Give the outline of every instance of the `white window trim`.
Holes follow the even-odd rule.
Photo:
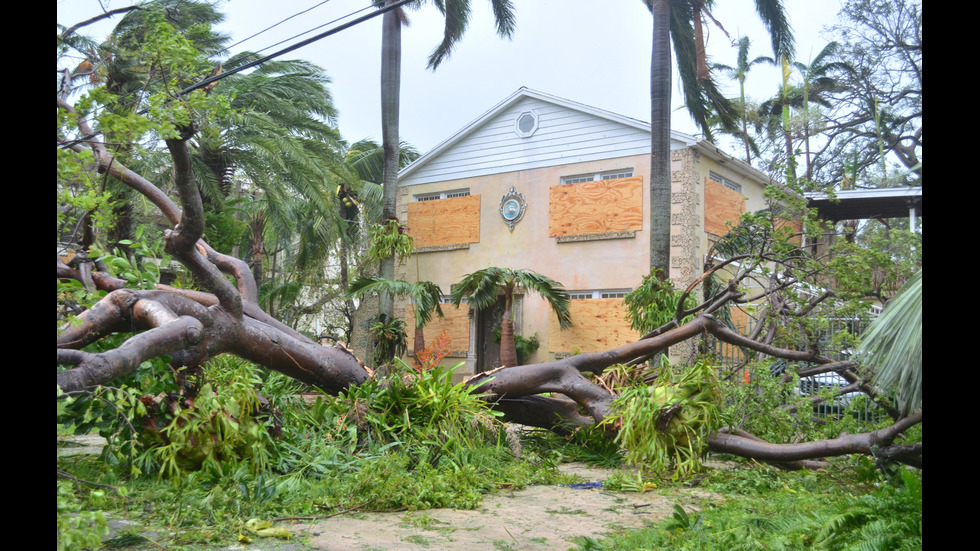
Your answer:
[[[632,290],[630,289],[598,289],[594,290],[580,290],[568,291],[569,299],[574,300],[600,299],[605,298],[622,298]]]
[[[540,118],[536,110],[526,110],[519,113],[515,119],[514,126],[514,130],[517,135],[522,138],[527,138],[534,134],[537,130],[539,126]],[[532,127],[528,130],[522,130],[520,126],[521,120],[527,115],[531,116],[533,121]]]
[[[452,190],[437,192],[418,194],[413,196],[413,201],[417,202],[422,201],[426,201],[458,197],[470,196],[470,189],[458,189],[456,190]]]
[[[715,172],[709,170],[709,179],[715,181],[728,188],[740,193],[742,192],[742,185],[731,180],[726,178]]]
[[[631,177],[635,176],[633,168],[625,168],[616,170],[565,176],[561,177],[561,184],[567,184],[606,180]]]

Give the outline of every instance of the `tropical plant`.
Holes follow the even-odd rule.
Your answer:
[[[373,365],[377,367],[388,365],[394,360],[405,354],[407,347],[407,335],[405,329],[405,322],[397,318],[387,319],[383,314],[379,314],[369,328],[369,334],[374,345],[373,352]]]
[[[680,304],[681,294],[673,288],[673,283],[659,269],[653,269],[649,275],[643,276],[641,284],[624,296],[624,304],[627,310],[626,319],[630,324],[631,328],[643,334],[653,331],[675,320]],[[694,297],[688,296],[684,307],[680,308],[680,312],[695,306]],[[687,316],[677,321],[679,325],[691,317]]]
[[[396,219],[397,176],[401,157],[399,129],[401,49],[401,27],[409,21],[400,6],[384,13],[382,23],[381,97],[382,109],[382,144],[384,152],[383,179],[383,219]],[[428,67],[434,71],[448,57],[465,32],[470,12],[470,0],[448,2],[436,0],[435,5],[445,17],[443,39],[429,57]],[[509,38],[513,33],[515,26],[514,10],[511,0],[490,0],[498,35]],[[382,260],[381,277],[388,280],[394,280],[394,257]],[[393,317],[393,301],[383,296],[380,311],[388,317]],[[400,0],[373,0],[376,6],[390,7],[398,4]]]
[[[905,415],[920,408],[922,404],[922,270],[920,269],[903,287],[897,296],[890,300],[884,311],[867,329],[856,351],[864,367],[874,373],[873,384],[881,391],[889,394],[894,393],[900,411]]]
[[[518,365],[524,365],[528,359],[540,346],[539,336],[536,334],[530,337],[525,337],[521,335],[515,335],[515,349],[518,360]],[[500,344],[501,328],[494,329],[494,343]]]
[[[761,64],[775,65],[775,61],[771,57],[765,56],[759,56],[749,61],[749,54],[750,40],[748,36],[739,37],[738,43],[737,64],[733,67],[718,63],[712,64],[712,68],[726,74],[731,78],[739,83],[741,118],[742,131],[740,137],[745,146],[746,163],[751,165],[751,153],[753,149],[758,153],[757,147],[748,133],[748,107],[745,92],[745,83],[747,75],[753,66]]]
[[[810,110],[810,98],[818,98],[824,101],[820,103],[827,103],[828,93],[841,90],[841,80],[836,77],[834,73],[846,73],[853,70],[850,66],[843,62],[836,60],[840,46],[837,42],[829,42],[807,65],[797,60],[791,65],[798,70],[802,78],[801,86],[803,98],[802,108],[804,116],[803,135],[805,147],[806,177],[808,181],[812,179],[812,167],[810,149],[810,140],[814,115]]]
[[[421,361],[418,356],[425,347],[423,328],[431,319],[434,313],[442,317],[443,313],[440,305],[442,297],[442,291],[438,285],[430,281],[423,281],[414,283],[386,280],[374,277],[370,278],[360,277],[350,284],[348,291],[348,296],[359,299],[374,294],[388,293],[393,296],[399,295],[408,297],[412,306],[415,320],[413,349],[416,356],[416,361]]]
[[[452,291],[452,301],[458,307],[465,298],[472,309],[480,310],[491,307],[497,302],[499,294],[504,297],[504,310],[501,321],[501,348],[500,359],[502,366],[514,366],[518,365],[513,322],[514,311],[513,307],[515,294],[527,291],[537,293],[547,301],[556,315],[562,330],[571,326],[569,297],[560,283],[534,271],[495,267],[490,267],[465,275]]]
[[[722,425],[720,392],[715,368],[705,361],[700,361],[675,376],[669,363],[664,357],[656,383],[652,385],[640,384],[624,389],[614,403],[615,414],[605,422],[620,426],[615,440],[626,450],[625,459],[627,463],[661,474],[672,473],[673,478],[686,477],[702,468],[701,460],[707,453],[707,440],[710,434]]]

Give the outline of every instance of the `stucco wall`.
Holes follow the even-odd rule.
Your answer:
[[[398,213],[403,224],[412,225],[407,210],[413,196],[449,190],[469,189],[471,196],[479,195],[479,242],[465,243],[461,237],[459,247],[418,254],[397,268],[396,277],[410,281],[429,280],[438,284],[446,294],[465,274],[490,266],[534,270],[562,283],[566,290],[633,289],[649,271],[649,156],[644,154],[608,159],[406,186],[399,188]],[[559,185],[562,176],[611,171],[631,168],[634,174],[642,178],[642,222],[638,230],[624,238],[561,242],[549,232],[549,204],[552,186]],[[741,184],[747,200],[746,209],[753,210],[763,209],[762,186],[703,154],[696,147],[671,151],[672,192],[670,276],[678,287],[685,287],[701,274],[710,239],[705,232],[705,181],[711,170]],[[554,359],[551,352],[568,348],[567,341],[555,347],[549,343],[550,308],[543,299],[532,294],[522,298],[521,320],[517,320],[526,337],[537,333],[542,345],[530,361],[537,362]],[[501,198],[512,188],[526,197],[527,211],[511,232],[499,213]],[[404,301],[396,304],[396,314],[405,315]],[[672,356],[686,354],[685,350],[672,350]],[[615,323],[603,318],[603,324]],[[623,329],[629,331],[623,319]]]

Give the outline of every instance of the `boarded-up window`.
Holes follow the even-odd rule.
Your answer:
[[[469,310],[468,304],[463,303],[457,308],[449,303],[440,305],[444,315],[443,318],[434,313],[430,321],[422,330],[428,347],[440,334],[444,329],[447,333],[449,340],[448,348],[450,352],[449,357],[465,357],[469,348],[470,321],[468,316]],[[415,331],[415,316],[409,304],[406,308],[406,325],[407,341],[409,348],[413,347]],[[410,354],[414,352],[410,350]]]
[[[556,316],[552,312],[549,330],[548,351],[552,353],[571,353],[577,350],[581,352],[599,352],[636,341],[642,335],[631,329],[626,319],[626,309],[622,298],[604,298],[606,299],[574,300],[570,302],[570,311],[573,327],[561,330]]]
[[[642,229],[643,210],[642,197],[642,176],[559,185],[550,187],[549,234],[553,237],[621,232]]]
[[[778,230],[787,226],[793,231],[793,235],[790,239],[790,242],[798,246],[802,243],[802,223],[800,220],[783,218],[778,218],[776,224],[776,229]]]
[[[723,236],[727,234],[730,228],[738,224],[740,216],[746,209],[746,200],[743,194],[732,190],[718,182],[706,178],[705,187],[705,231],[716,236]]]
[[[408,204],[408,233],[413,239],[416,247],[421,247],[475,243],[480,242],[480,195],[474,195],[426,201],[412,202]]]

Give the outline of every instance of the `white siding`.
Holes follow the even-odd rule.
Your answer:
[[[412,185],[550,166],[648,153],[650,149],[650,133],[646,131],[598,116],[531,97],[524,97],[499,112],[440,153],[429,159],[419,168],[403,178],[399,185]],[[538,115],[538,129],[529,137],[521,138],[515,130],[515,123],[520,114],[530,110]]]

